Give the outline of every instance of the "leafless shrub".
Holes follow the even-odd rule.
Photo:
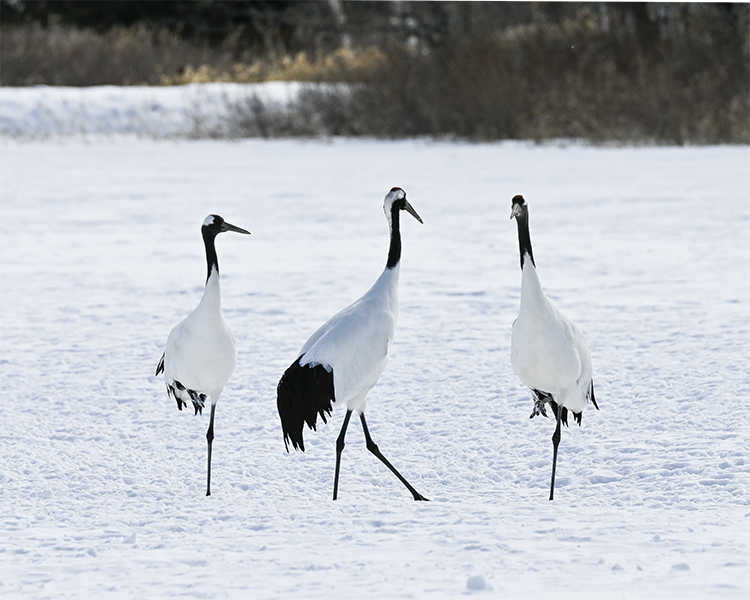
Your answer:
[[[704,28],[703,35],[674,34],[670,37],[644,38],[635,27],[613,21],[624,16],[614,13],[606,31],[599,14],[584,10],[573,19],[514,27],[498,35],[491,32],[454,38],[435,48],[410,48],[395,43],[385,47],[381,60],[358,78],[359,83],[345,87],[325,86],[309,89],[291,106],[270,108],[256,99],[237,110],[249,116],[249,126],[238,128],[238,132],[266,137],[282,135],[361,135],[391,138],[411,136],[441,136],[475,140],[577,138],[600,142],[691,144],[722,143],[750,143],[750,64],[737,58],[737,48],[730,53],[723,39],[703,20],[693,26]]]
[[[17,26],[3,26],[0,37],[0,86],[53,85],[77,86],[110,85],[159,84],[163,78],[179,73],[192,64],[202,64],[209,59],[215,62],[222,60],[215,52],[188,43],[166,30],[154,31],[144,27],[116,28],[102,35],[88,29],[80,29],[54,24],[48,27],[33,24]]]
[[[750,143],[750,63],[738,59],[735,47],[730,61],[726,47],[706,36],[675,36],[669,39],[639,40],[637,31],[622,25],[614,34],[605,32],[596,14],[584,11],[575,20],[520,26],[499,35],[468,36],[452,40],[428,52],[413,51],[393,45],[368,80],[345,96],[327,98],[334,110],[323,110],[321,96],[300,99],[330,133],[387,137],[418,136],[450,136],[473,140],[579,138],[600,142],[609,141],[682,144],[689,143]],[[351,126],[341,127],[341,115],[345,115]]]

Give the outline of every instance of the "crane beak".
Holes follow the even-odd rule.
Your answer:
[[[227,222],[224,222],[222,226],[222,231],[231,231],[239,233],[246,234],[250,235],[250,232],[246,230],[239,227],[233,225]]]
[[[405,198],[404,200],[404,209],[417,219],[419,222],[423,224],[423,220],[422,219],[417,213],[415,210]]]
[[[521,205],[519,204],[514,204],[512,208],[512,211],[510,217],[511,221],[514,217],[517,217],[521,212]]]

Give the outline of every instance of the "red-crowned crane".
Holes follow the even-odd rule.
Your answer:
[[[393,187],[385,197],[384,210],[390,229],[390,244],[386,266],[382,274],[364,296],[331,318],[310,337],[298,353],[297,358],[281,377],[277,389],[277,403],[287,450],[290,440],[294,448],[304,451],[303,430],[304,423],[315,431],[318,414],[326,423],[326,414],[331,415],[332,403],[345,405],[346,412],[336,444],[336,461],[333,494],[333,500],[337,499],[340,465],[346,430],[353,411],[359,414],[368,450],[384,463],[409,490],[416,501],[426,501],[382,454],[370,435],[365,418],[366,396],[384,370],[390,354],[398,314],[398,285],[401,253],[400,212],[405,210],[422,223],[421,218],[407,200],[405,192],[401,188]]]
[[[202,299],[196,308],[186,318],[173,328],[168,337],[165,350],[157,366],[156,375],[164,372],[168,395],[175,399],[179,411],[191,401],[196,415],[203,410],[207,398],[211,403],[210,421],[206,436],[208,447],[206,496],[210,496],[212,444],[214,437],[214,420],[216,404],[225,385],[234,372],[237,354],[234,335],[221,310],[221,304],[218,260],[215,247],[215,238],[219,233],[230,231],[245,234],[251,233],[227,222],[220,216],[211,214],[205,218],[201,229],[205,247],[207,264],[207,279]]]
[[[513,325],[511,343],[511,363],[514,371],[525,385],[531,388],[535,403],[531,418],[539,414],[546,416],[545,404],[549,403],[556,418],[556,426],[553,436],[553,460],[549,500],[553,500],[558,449],[561,435],[561,424],[567,425],[568,410],[572,412],[576,422],[580,425],[583,411],[590,400],[598,410],[594,394],[591,357],[587,342],[579,327],[556,307],[544,292],[537,274],[529,232],[528,207],[522,195],[513,197],[511,217],[516,219],[518,232],[520,259],[522,274],[520,311]]]

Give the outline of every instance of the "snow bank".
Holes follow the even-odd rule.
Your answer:
[[[131,136],[151,138],[199,138],[217,136],[228,137],[226,118],[231,103],[253,96],[267,103],[286,103],[295,97],[303,84],[295,82],[269,82],[261,84],[241,84],[217,83],[167,87],[126,87],[106,86],[86,88],[54,87],[43,86],[19,88],[0,87],[0,136],[20,139],[81,138],[108,136]]]

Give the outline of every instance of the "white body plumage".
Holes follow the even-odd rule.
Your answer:
[[[520,312],[513,326],[511,344],[511,363],[514,371],[527,387],[549,393],[558,404],[575,413],[581,413],[587,406],[592,379],[592,366],[590,353],[585,338],[579,327],[556,307],[543,290],[534,265],[527,254],[522,273]]]
[[[384,271],[371,288],[358,300],[332,317],[310,337],[300,351],[301,365],[321,365],[334,374],[335,403],[344,405],[347,409],[363,413],[366,407],[366,395],[377,382],[387,364],[394,337],[398,314],[398,293],[399,265]]]
[[[200,303],[188,316],[171,330],[167,340],[164,356],[164,373],[166,382],[186,404],[192,402],[188,390],[204,394],[210,398],[212,405],[217,402],[223,388],[233,373],[236,365],[237,353],[234,335],[221,310],[219,274],[215,268],[209,277]],[[179,389],[174,382],[179,382],[185,389]]]

